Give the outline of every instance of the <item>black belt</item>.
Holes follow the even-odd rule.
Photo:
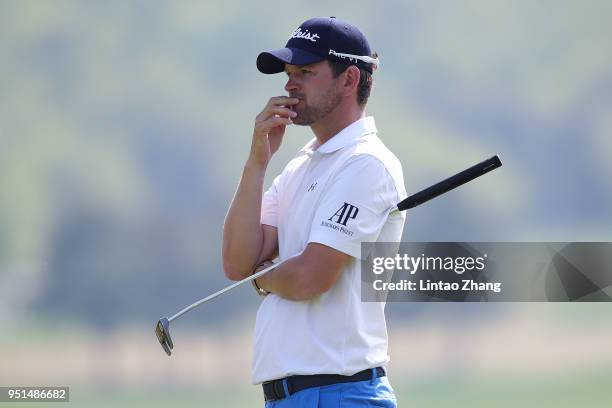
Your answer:
[[[295,393],[305,389],[341,383],[364,381],[372,379],[372,369],[366,369],[351,376],[347,376],[332,374],[304,375],[297,375],[275,380],[263,382],[262,386],[266,402],[283,399]],[[376,367],[376,378],[385,376],[385,370],[381,367]],[[288,394],[285,391],[284,382],[286,379]]]

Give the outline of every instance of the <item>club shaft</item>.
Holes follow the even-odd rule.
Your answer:
[[[167,319],[171,322],[184,314],[206,302],[207,302],[240,285],[247,282],[254,280],[280,265],[287,260],[284,260],[268,267],[242,280],[236,282],[206,297],[194,303],[178,312],[174,315]]]

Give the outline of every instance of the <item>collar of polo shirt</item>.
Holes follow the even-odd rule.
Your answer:
[[[329,154],[348,146],[356,142],[361,138],[368,134],[377,133],[377,131],[373,117],[370,116],[364,117],[354,122],[342,130],[322,145],[319,146],[316,138],[311,139],[299,152],[310,155],[314,153],[325,154]]]

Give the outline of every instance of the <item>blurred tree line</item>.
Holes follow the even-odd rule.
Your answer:
[[[99,327],[134,321],[149,322],[227,284],[221,272],[220,245],[222,222],[248,150],[253,119],[270,96],[283,93],[284,76],[262,76],[255,70],[255,57],[261,50],[280,47],[299,22],[314,15],[336,15],[361,25],[383,60],[369,108],[375,114],[382,137],[403,162],[408,192],[413,192],[497,152],[506,163],[500,174],[409,214],[404,240],[609,240],[612,222],[609,209],[612,202],[612,57],[605,47],[611,31],[604,17],[611,7],[604,1],[585,6],[572,2],[514,3],[492,4],[483,0],[441,5],[425,2],[394,2],[377,4],[376,10],[317,2],[280,9],[262,9],[254,3],[152,2],[4,1],[0,17],[0,297],[5,321],[31,315],[60,316]],[[310,137],[306,129],[292,129],[268,173],[268,182]],[[231,302],[216,303],[202,319],[215,320],[257,304],[257,298],[237,295]]]

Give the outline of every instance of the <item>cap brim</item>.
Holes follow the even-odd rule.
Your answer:
[[[298,65],[305,65],[310,64],[324,60],[325,58],[319,56],[297,48],[283,48],[281,49],[260,53],[257,59],[257,67],[259,71],[265,74],[273,74],[283,72],[285,68],[285,64]]]

